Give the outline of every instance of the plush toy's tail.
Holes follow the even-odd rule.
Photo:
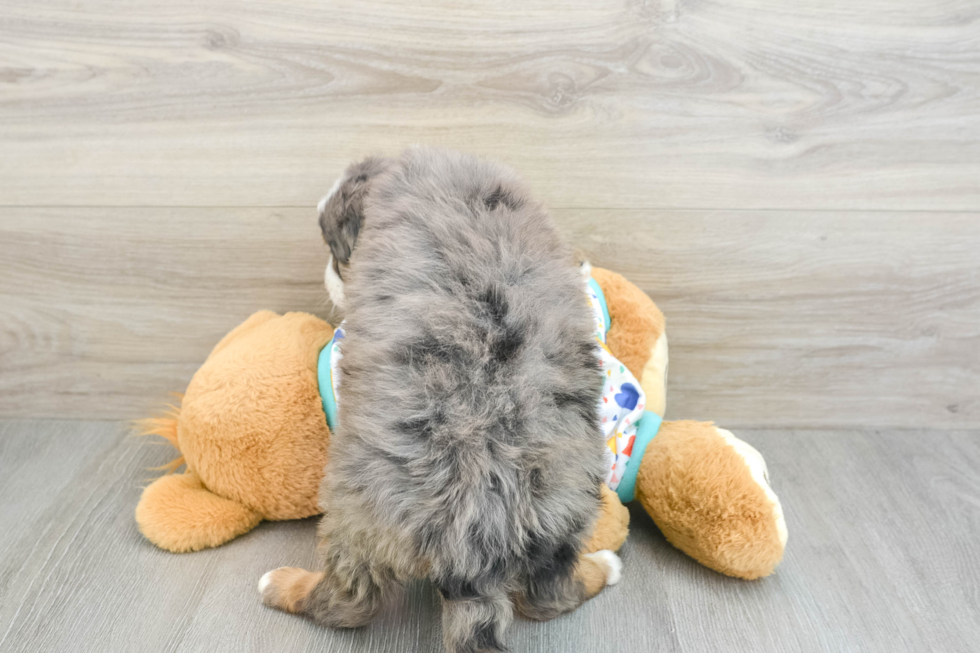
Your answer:
[[[162,437],[180,453],[178,438],[178,423],[181,409],[171,404],[167,413],[162,417],[137,420],[132,424],[138,436],[154,435]],[[185,459],[182,455],[164,465],[151,469],[158,470],[165,470],[167,475],[173,473],[181,466],[185,464]]]
[[[220,545],[254,528],[262,519],[261,515],[241,504],[210,492],[192,469],[180,474],[173,473],[186,462],[182,455],[168,463],[152,469],[164,470],[165,474],[145,488],[135,511],[136,520],[141,532],[156,545],[172,552],[189,552]],[[138,435],[155,435],[165,438],[179,453],[178,430],[180,409],[171,405],[166,416],[135,421],[134,427]]]

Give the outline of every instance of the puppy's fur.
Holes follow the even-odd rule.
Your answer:
[[[337,288],[345,295],[347,327],[341,371],[339,427],[333,435],[320,504],[326,511],[320,526],[322,574],[284,568],[265,575],[260,586],[265,602],[332,626],[351,627],[366,624],[380,609],[389,590],[407,578],[430,577],[442,595],[444,642],[450,652],[503,650],[502,636],[515,608],[532,619],[548,619],[575,607],[618,578],[619,560],[610,552],[580,556],[581,543],[598,514],[604,443],[595,417],[601,384],[590,312],[572,253],[560,239],[549,217],[509,169],[478,158],[438,150],[410,149],[395,159],[372,158],[350,166],[337,187],[321,204],[320,224],[332,255]]]

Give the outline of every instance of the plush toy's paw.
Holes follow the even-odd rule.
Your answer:
[[[241,504],[216,495],[209,491],[193,471],[183,474],[173,474],[159,478],[145,489],[136,508],[136,518],[140,531],[157,546],[175,553],[195,551],[220,545],[254,528],[263,519],[260,515]]]
[[[771,574],[782,558],[787,538],[787,532],[780,502],[769,485],[764,461],[757,451],[727,431],[705,422],[681,421],[664,423],[644,454],[637,480],[637,497],[671,543],[703,564],[724,574],[746,579],[754,579]]]
[[[300,613],[304,610],[306,598],[323,576],[323,572],[315,573],[300,568],[282,567],[268,572],[261,577],[258,584],[258,588],[264,604],[291,613]]]
[[[585,556],[597,563],[605,569],[606,574],[605,585],[610,586],[615,585],[620,581],[622,573],[622,562],[618,555],[612,551],[608,550],[601,550],[594,553],[588,554]]]
[[[743,460],[751,475],[753,480],[765,494],[767,498],[772,504],[772,516],[777,532],[777,536],[781,546],[785,546],[788,537],[788,533],[780,501],[771,488],[767,466],[763,457],[759,451],[744,441],[734,436],[730,431],[720,428],[715,429],[725,441]]]

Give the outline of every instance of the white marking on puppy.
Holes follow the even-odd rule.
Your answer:
[[[343,310],[345,302],[344,283],[334,270],[333,265],[333,257],[332,254],[325,269],[324,280],[324,285],[328,293],[333,304],[339,309]]]
[[[620,581],[622,573],[622,562],[618,555],[610,550],[601,550],[591,554],[586,554],[586,556],[601,564],[606,567],[607,571],[606,585],[611,586],[616,584]]]
[[[318,216],[324,212],[326,205],[339,188],[343,178],[339,177],[335,182],[328,192],[320,200],[317,206]]]

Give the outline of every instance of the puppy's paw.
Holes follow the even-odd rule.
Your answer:
[[[610,550],[601,550],[586,556],[605,568],[606,572],[606,585],[611,586],[617,584],[621,578],[622,572],[622,562],[618,555]]]
[[[258,584],[258,588],[264,604],[276,608],[292,613],[301,613],[304,609],[306,599],[314,587],[323,578],[323,573],[314,573],[304,569],[288,567],[282,567],[268,572],[261,577]]]

